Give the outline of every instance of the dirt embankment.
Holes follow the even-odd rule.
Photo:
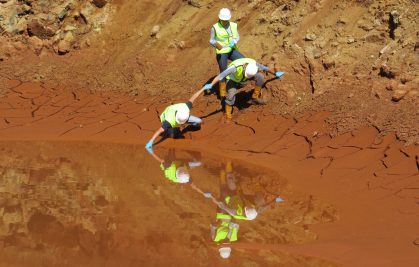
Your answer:
[[[418,37],[416,27],[417,4],[413,1],[333,1],[329,0],[283,1],[246,0],[227,3],[216,1],[197,0],[189,1],[176,0],[170,1],[25,1],[5,0],[0,2],[1,11],[0,62],[1,85],[7,79],[48,81],[52,80],[78,88],[124,91],[133,94],[162,95],[161,102],[177,101],[175,95],[184,98],[218,72],[213,50],[208,43],[210,26],[216,21],[218,9],[226,5],[232,9],[234,20],[238,21],[241,36],[240,49],[246,56],[254,58],[276,70],[286,71],[283,79],[267,84],[272,96],[271,103],[264,108],[279,115],[294,116],[309,110],[327,110],[332,112],[328,120],[334,134],[347,132],[365,125],[372,125],[381,133],[396,132],[398,138],[409,143],[417,143],[419,138],[417,106],[418,102],[418,71],[417,59]],[[245,90],[252,89],[250,84]]]

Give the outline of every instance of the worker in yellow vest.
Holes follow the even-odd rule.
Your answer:
[[[251,202],[244,198],[244,195],[233,172],[233,165],[231,160],[227,160],[225,164],[225,168],[220,171],[220,191],[221,201],[218,202],[219,211],[217,214],[217,219],[225,219],[248,220],[253,220],[257,217],[258,213],[255,207]]]
[[[154,133],[152,137],[147,143],[144,147],[151,153],[153,153],[152,147],[155,139],[164,132],[179,128],[182,124],[188,123],[195,127],[199,127],[202,121],[201,119],[197,117],[190,114],[190,110],[193,103],[197,98],[206,88],[202,88],[196,92],[187,102],[183,103],[174,104],[167,107],[160,116],[160,120],[162,124],[160,128]]]
[[[259,98],[264,81],[264,76],[258,71],[260,70],[268,72],[274,75],[279,79],[285,72],[273,72],[269,70],[269,68],[256,62],[254,59],[248,58],[240,58],[230,63],[227,69],[214,78],[212,82],[204,86],[205,89],[210,90],[216,83],[222,81],[225,77],[227,80],[227,94],[225,102],[225,112],[227,119],[232,119],[232,114],[233,106],[235,102],[235,97],[237,89],[241,87],[241,83],[251,79],[255,80],[256,84],[252,96],[252,104],[264,104]]]
[[[233,22],[230,22],[231,16],[231,11],[227,8],[222,8],[219,12],[218,16],[219,18],[218,22],[213,25],[211,29],[210,36],[210,44],[215,47],[216,53],[216,59],[219,67],[220,73],[224,71],[227,67],[228,61],[229,60],[233,61],[240,58],[245,58],[238,50],[237,42],[238,43],[240,39],[237,27],[237,23]],[[220,96],[222,98],[226,97],[226,83],[225,79],[222,79],[219,84]]]
[[[202,164],[198,157],[193,156],[192,158],[187,160],[179,158],[175,154],[175,149],[170,149],[167,155],[163,159],[154,153],[150,154],[160,163],[160,167],[163,172],[165,177],[172,182],[182,184],[191,183],[190,175],[189,170],[200,166]]]
[[[221,258],[229,258],[232,250],[231,245],[234,242],[238,241],[238,234],[240,226],[239,223],[240,220],[253,220],[257,217],[258,213],[254,205],[251,204],[242,197],[242,194],[233,171],[232,160],[227,160],[223,169],[221,169],[219,177],[220,181],[220,193],[221,201],[216,201],[218,208],[217,207],[216,221],[210,225],[212,239],[219,248],[218,250]]]

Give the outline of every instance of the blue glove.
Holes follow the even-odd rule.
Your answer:
[[[153,146],[153,142],[151,139],[150,142],[149,140],[145,146],[146,150],[150,153],[152,154],[153,153],[152,144]]]
[[[285,201],[280,197],[278,197],[274,200],[278,203]]]
[[[285,74],[284,72],[276,72],[275,74],[276,78],[279,78]]]
[[[229,44],[230,49],[231,48],[234,48],[236,44],[234,40],[231,40]]]
[[[210,90],[212,87],[212,85],[210,84],[205,84],[204,87],[205,90]]]

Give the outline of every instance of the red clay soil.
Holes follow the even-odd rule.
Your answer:
[[[291,253],[315,257],[335,262],[343,266],[416,266],[419,261],[418,231],[419,215],[418,211],[419,191],[419,147],[415,145],[406,146],[392,134],[382,135],[374,128],[361,128],[345,134],[331,137],[326,113],[308,113],[292,119],[281,117],[266,111],[263,107],[251,106],[235,112],[233,123],[223,123],[222,113],[213,113],[217,102],[213,94],[199,98],[192,113],[205,119],[201,130],[184,134],[186,138],[177,140],[169,139],[155,145],[155,149],[162,147],[173,147],[193,149],[238,159],[273,170],[286,177],[292,186],[334,206],[339,216],[337,222],[313,226],[313,231],[319,236],[316,241],[300,245],[277,245],[282,249]],[[99,92],[71,89],[55,83],[25,83],[9,79],[5,84],[6,90],[0,101],[0,140],[71,140],[113,142],[144,145],[160,124],[157,116],[168,103],[155,96],[134,96],[117,93]]]
[[[244,55],[270,67],[273,71],[283,71],[287,74],[279,80],[270,82],[267,87],[271,93],[271,102],[264,110],[276,115],[299,116],[308,111],[329,111],[331,116],[327,119],[332,135],[347,133],[365,126],[375,127],[381,134],[395,133],[397,138],[411,144],[419,144],[419,116],[417,107],[419,102],[418,49],[419,45],[416,22],[419,5],[409,0],[366,1],[352,0],[306,0],[302,1],[268,0],[215,1],[209,0],[158,0],[148,1],[126,0],[110,0],[101,8],[93,1],[47,0],[43,2],[10,0],[0,5],[0,13],[5,19],[0,22],[0,95],[3,90],[2,86],[9,78],[24,81],[58,82],[73,88],[126,92],[135,95],[146,93],[160,96],[159,101],[165,104],[175,100],[176,96],[188,97],[209,79],[218,73],[214,49],[209,44],[209,30],[216,21],[219,9],[227,5],[232,11],[232,20],[238,21],[240,36],[239,49]],[[45,31],[34,31],[31,21],[51,32],[52,37],[44,36]],[[17,22],[16,31],[11,31],[8,23]],[[57,51],[60,47],[69,53],[57,55]]]
[[[247,106],[242,100],[250,94],[252,83],[241,89],[238,99],[241,109],[235,108],[233,122],[226,125],[219,109],[219,101],[213,93],[199,97],[192,113],[205,119],[201,130],[187,133],[182,140],[167,139],[154,147],[173,147],[200,150],[266,167],[286,177],[292,186],[334,206],[340,218],[336,222],[312,226],[319,239],[302,245],[280,244],[270,248],[319,258],[346,266],[417,266],[419,261],[419,177],[418,50],[419,46],[416,21],[419,5],[410,0],[365,1],[353,0],[319,0],[289,1],[242,0],[227,2],[239,27],[241,52],[276,71],[285,71],[284,77],[267,84],[263,97],[270,101],[266,106]],[[170,103],[182,102],[218,72],[214,50],[209,44],[209,29],[216,21],[218,10],[225,5],[225,1],[197,0],[110,1],[59,1],[46,1],[53,9],[46,9],[44,4],[27,1],[0,1],[0,15],[6,18],[0,22],[0,140],[68,140],[144,144],[159,126],[158,114]],[[49,29],[47,37],[44,30],[34,31],[33,19],[39,29]],[[92,2],[106,2],[105,7],[93,6]]]

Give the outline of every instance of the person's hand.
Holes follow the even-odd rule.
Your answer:
[[[230,49],[231,48],[234,48],[236,44],[234,40],[231,40],[229,44]]]
[[[149,140],[145,146],[146,150],[151,154],[153,154],[153,150],[152,148],[153,142],[151,139],[150,142]]]
[[[205,84],[204,87],[205,90],[210,90],[212,87],[212,85],[210,84]]]
[[[216,48],[220,50],[224,48],[223,47],[220,43],[216,42],[215,44]]]
[[[280,197],[279,196],[274,200],[278,203],[285,201]]]
[[[226,208],[226,206],[223,202],[219,201],[217,205],[218,205],[219,208],[224,209]]]
[[[283,72],[276,72],[275,74],[276,78],[278,78],[282,77],[285,73]]]

